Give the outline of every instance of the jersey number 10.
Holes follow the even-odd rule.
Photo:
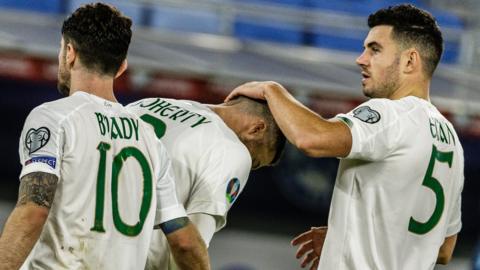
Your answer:
[[[447,163],[451,169],[453,158],[453,152],[444,152],[438,151],[434,144],[429,164],[425,175],[422,184],[433,191],[436,197],[436,203],[435,208],[432,214],[428,220],[423,223],[416,220],[411,216],[408,229],[411,232],[418,234],[425,234],[432,230],[439,222],[441,217],[444,210],[445,201],[444,192],[442,187],[440,183],[437,179],[433,177],[434,166],[436,161]]]
[[[136,236],[141,232],[150,208],[152,197],[152,176],[150,167],[147,160],[140,150],[134,147],[124,147],[118,154],[114,156],[112,166],[111,192],[113,221],[116,229],[121,233],[127,236]],[[128,157],[133,157],[139,162],[143,176],[143,194],[139,216],[139,221],[133,225],[126,224],[121,218],[118,205],[118,185],[120,172],[125,161]],[[96,149],[100,152],[100,159],[97,177],[96,198],[95,216],[94,225],[90,231],[105,232],[103,224],[104,215],[105,187],[106,155],[111,147],[109,143],[101,142]]]

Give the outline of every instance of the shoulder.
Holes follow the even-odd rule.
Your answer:
[[[60,122],[62,120],[66,118],[80,108],[88,103],[87,101],[75,96],[70,96],[53,101],[44,103],[34,108],[30,113],[28,118],[40,118],[53,119]]]
[[[401,117],[407,115],[416,109],[420,107],[418,103],[411,99],[407,99],[393,100],[381,98],[375,98],[367,101],[359,105],[347,114],[352,117],[363,122],[371,124],[380,123],[388,123],[403,118]]]
[[[225,136],[214,144],[212,146],[209,152],[217,156],[219,162],[222,166],[234,168],[239,170],[248,172],[251,170],[252,160],[250,153],[245,145],[237,138],[234,139],[230,137]]]
[[[152,105],[160,99],[161,98],[157,98],[151,97],[153,98],[146,98],[135,101],[128,104],[125,107],[129,108],[134,107],[146,107],[150,105]]]
[[[191,106],[191,103],[195,103],[197,102],[186,100],[180,100],[167,98],[157,97],[152,97],[150,98],[146,98],[135,101],[126,105],[126,107],[131,108],[152,108],[156,109],[163,108],[174,105],[179,106]]]

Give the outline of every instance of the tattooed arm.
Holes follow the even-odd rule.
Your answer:
[[[52,174],[40,172],[34,172],[26,175],[21,179],[18,200],[15,208],[9,217],[6,223],[2,234],[0,238],[0,269],[18,269],[22,265],[38,239],[48,215],[55,194],[58,178]]]

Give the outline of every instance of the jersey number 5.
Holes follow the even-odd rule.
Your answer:
[[[132,147],[125,147],[113,158],[112,169],[111,189],[112,207],[112,212],[115,228],[121,233],[127,236],[136,236],[141,232],[150,208],[152,197],[152,176],[149,164],[142,152],[136,148]],[[123,164],[131,156],[139,162],[143,176],[143,193],[139,216],[139,221],[133,225],[126,224],[121,218],[118,205],[118,185],[119,177]],[[105,193],[105,185],[106,155],[111,146],[108,143],[102,142],[97,147],[100,153],[100,159],[97,177],[96,197],[95,218],[94,225],[90,231],[105,232],[103,224]]]
[[[434,144],[433,146],[432,153],[428,167],[424,178],[422,184],[433,191],[436,197],[436,204],[433,213],[427,221],[423,223],[416,220],[411,216],[408,229],[411,232],[418,234],[425,234],[432,230],[438,223],[441,217],[444,210],[445,201],[444,192],[442,187],[440,183],[437,179],[433,177],[434,166],[436,161],[444,163],[447,163],[451,169],[453,158],[453,152],[444,152],[438,151]]]

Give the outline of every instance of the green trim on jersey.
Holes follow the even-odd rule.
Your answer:
[[[348,126],[350,127],[348,128],[352,128],[353,126],[353,122],[349,119],[345,117],[341,116],[337,116],[337,119],[341,120],[343,122]]]

